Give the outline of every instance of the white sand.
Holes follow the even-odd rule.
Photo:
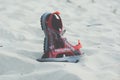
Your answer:
[[[0,80],[120,80],[120,0],[0,0]],[[41,57],[43,53],[43,39],[44,35],[41,29],[39,18],[45,12],[53,12],[57,10],[61,12],[61,16],[63,20],[63,23],[67,31],[65,35],[69,41],[73,44],[76,44],[78,39],[80,39],[83,45],[82,52],[86,53],[81,58],[79,63],[56,63],[58,62],[47,63],[37,62],[36,59]]]

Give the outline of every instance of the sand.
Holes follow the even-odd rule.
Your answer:
[[[0,80],[120,80],[120,0],[0,0]],[[40,22],[40,17],[43,13],[48,12],[53,12],[55,11],[60,11],[61,13],[60,15],[63,21],[63,23],[64,27],[67,31],[64,36],[68,39],[68,41],[74,45],[78,42],[76,41],[80,39],[80,40],[83,46],[84,47],[80,50],[85,53],[80,59],[80,62],[76,63],[53,62],[37,62],[36,59],[41,57],[43,53],[43,44],[44,34],[41,29]]]

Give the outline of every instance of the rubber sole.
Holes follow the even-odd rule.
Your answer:
[[[72,56],[59,58],[43,58],[37,59],[37,61],[42,62],[70,62],[75,63],[79,62],[80,56],[79,55],[77,56]]]
[[[46,22],[47,19],[50,14],[51,13],[44,13],[41,17],[40,19],[41,23],[41,27],[44,32],[45,36],[44,41],[44,53],[45,53],[49,50],[48,47],[49,46],[48,43],[48,35],[46,34],[47,32],[46,31],[47,27]]]

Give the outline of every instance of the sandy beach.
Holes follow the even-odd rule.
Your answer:
[[[120,0],[0,0],[0,80],[120,80]],[[68,41],[74,45],[75,45],[80,38],[83,48],[80,50],[85,54],[80,57],[80,61],[77,63],[54,62],[37,62],[36,59],[40,58],[43,54],[43,46],[44,34],[42,30],[41,31],[40,19],[41,15],[46,12],[53,12],[55,11],[59,11],[61,12],[60,16],[61,16],[64,27],[65,30],[66,28],[66,32],[64,35],[67,39]]]

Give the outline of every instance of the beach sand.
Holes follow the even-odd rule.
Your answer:
[[[120,0],[0,0],[0,80],[120,80]],[[77,40],[81,39],[80,40],[82,44],[83,48],[80,50],[85,54],[80,57],[80,61],[77,63],[52,62],[37,62],[36,59],[41,57],[43,54],[43,46],[44,34],[42,30],[41,31],[40,19],[41,15],[46,12],[53,12],[55,11],[59,11],[61,12],[60,16],[61,16],[64,27],[66,30],[65,36],[69,42],[73,44],[73,45],[77,44]]]

